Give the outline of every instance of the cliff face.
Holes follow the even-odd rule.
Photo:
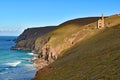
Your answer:
[[[58,28],[43,36],[38,38],[37,39],[35,42],[35,50],[39,53],[40,57],[40,59],[46,59],[46,57],[48,61],[50,61],[57,58],[57,60],[53,63],[42,69],[41,69],[38,71],[34,80],[81,80],[87,80],[91,79],[96,80],[100,79],[105,80],[111,79],[115,80],[120,79],[119,74],[118,75],[120,68],[118,62],[120,61],[118,57],[120,56],[120,34],[120,16],[118,15],[114,15],[105,19],[105,23],[109,25],[108,26],[107,28],[97,29],[97,21],[99,18],[84,18],[82,23],[82,19],[78,19],[75,21],[73,20],[69,22],[61,24]],[[46,43],[43,43],[44,40],[46,40]],[[42,43],[45,45],[40,46],[41,44]],[[40,61],[38,64],[41,63]]]
[[[35,40],[39,37],[40,37],[49,32],[55,29],[56,26],[49,26],[47,27],[32,28],[29,28],[27,29],[19,36],[18,37],[15,41],[17,44],[13,47],[11,48],[14,49],[22,49],[29,50],[33,50],[35,46]]]
[[[35,42],[35,50],[34,48],[35,53],[37,53],[40,57],[44,59],[49,55],[48,59],[51,63],[52,62],[56,59],[57,59],[58,56],[62,55],[61,52],[62,52],[73,46],[78,42],[83,40],[86,39],[90,32],[90,30],[86,28],[89,28],[87,27],[94,28],[96,27],[95,24],[90,24],[98,20],[100,18],[98,17],[90,17],[88,18],[82,18],[71,20],[61,24],[54,30],[41,37],[38,37]]]
[[[18,42],[15,48],[26,49],[30,49],[34,50],[34,53],[38,54],[38,59],[35,60],[35,63],[37,63],[37,67],[41,70],[38,71],[34,80],[62,80],[77,80],[84,79],[82,80],[93,79],[95,80],[100,79],[106,80],[108,79],[112,79],[116,80],[119,78],[120,80],[119,73],[118,75],[120,69],[118,64],[119,60],[120,52],[119,48],[120,48],[119,43],[120,45],[120,16],[118,15],[114,15],[107,18],[105,18],[105,23],[106,23],[108,27],[107,28],[97,29],[97,20],[101,18],[99,17],[81,18],[79,19],[71,20],[59,25],[59,26],[53,28],[53,27],[48,30],[50,31],[43,32],[45,31],[41,29],[39,30],[36,28],[37,31],[35,31],[31,29],[31,31],[27,30],[25,30],[23,34],[19,36],[16,42]],[[36,32],[39,32],[38,35]],[[34,31],[33,32],[33,33],[30,32]],[[37,34],[38,36],[35,35]],[[100,71],[103,70],[105,71]]]

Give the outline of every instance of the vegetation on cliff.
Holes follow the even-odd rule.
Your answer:
[[[45,51],[47,44],[50,48],[49,54],[50,53],[52,53],[52,55],[57,57],[62,51],[67,49],[74,45],[78,42],[82,40],[82,38],[83,40],[85,36],[86,38],[89,33],[89,29],[88,31],[87,27],[88,26],[90,26],[92,25],[89,23],[91,23],[96,21],[100,18],[98,17],[91,17],[89,18],[81,18],[73,20],[68,21],[62,24],[61,24],[52,31],[46,34],[41,37],[37,38],[36,42],[35,43],[35,52],[39,54],[43,53],[42,54],[44,58],[46,54],[44,53],[47,51]],[[87,25],[87,26],[85,24],[85,23],[88,24],[90,24],[90,25]],[[86,29],[85,31],[85,27],[82,26],[85,26],[86,26],[86,28]]]
[[[25,30],[24,31],[19,37],[18,35],[18,38],[14,41],[18,43],[13,47],[11,48],[14,49],[22,49],[29,50],[33,50],[35,46],[35,42],[38,37],[40,37],[45,34],[53,30],[55,30],[53,29],[57,26],[49,26],[47,27],[32,28],[29,28]]]
[[[16,39],[17,45],[12,49],[29,49],[34,50],[34,53],[38,54],[38,59],[36,59],[35,63],[37,63],[37,67],[41,70],[38,71],[34,80],[95,80],[99,79],[108,80],[118,80],[120,79],[119,74],[120,68],[118,63],[120,62],[119,58],[120,54],[120,15],[113,15],[105,18],[105,22],[107,25],[107,27],[99,29],[97,27],[97,20],[101,18],[99,17],[95,17],[81,18],[68,21],[54,27],[38,28],[34,28],[36,29],[31,28],[26,30],[19,36],[17,40]]]
[[[99,29],[96,28],[96,25],[98,18],[89,18],[89,20],[85,21],[86,18],[82,20],[83,19],[77,19],[75,22],[74,19],[72,23],[70,20],[70,23],[68,22],[62,24],[56,29],[50,32],[41,38],[38,38],[36,41],[35,49],[41,49],[40,52],[48,45],[50,46],[50,52],[51,52],[56,55],[59,56],[57,60],[53,63],[42,69],[38,71],[34,80],[96,80],[100,79],[105,80],[119,80],[120,78],[119,72],[120,70],[119,64],[120,60],[119,58],[120,54],[120,16],[118,15],[114,15],[105,19],[105,23],[109,23],[107,28]],[[42,38],[46,36],[49,36],[46,43],[41,47],[39,47],[39,46],[41,42],[44,38]]]

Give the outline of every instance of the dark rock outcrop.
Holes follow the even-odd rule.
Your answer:
[[[40,37],[49,32],[53,30],[53,28],[54,30],[56,26],[49,26],[45,27],[33,28],[29,28],[25,30],[24,31],[20,36],[18,36],[16,40],[15,39],[16,45],[11,48],[12,49],[18,49],[29,50],[33,50],[35,45],[35,40],[39,37]]]

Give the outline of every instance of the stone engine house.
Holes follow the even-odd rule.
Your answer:
[[[102,18],[98,20],[97,25],[98,30],[100,28],[104,28],[105,27],[104,16],[102,13]]]

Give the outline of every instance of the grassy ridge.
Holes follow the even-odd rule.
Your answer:
[[[82,27],[92,22],[94,22],[100,18],[98,17],[90,17],[88,18],[81,18],[73,20],[68,21],[59,25],[56,29],[45,35],[50,36],[49,39],[49,41],[44,44],[46,44],[51,46],[52,49],[53,47],[53,53],[55,53],[60,54],[61,52],[62,51],[69,48],[70,46],[71,48],[71,43],[73,39],[74,43],[78,42],[79,39],[85,36],[83,35],[86,34],[86,35],[89,34],[89,29],[85,30],[84,29],[86,28]],[[44,39],[45,38],[41,37],[37,39],[35,43],[35,48],[37,52],[39,48],[40,49],[41,46],[40,46]],[[72,35],[77,35],[77,36],[72,37],[74,36]],[[78,35],[80,37],[77,39]]]
[[[106,19],[106,22],[110,22],[110,26],[109,28],[99,29],[101,30],[97,29],[94,28],[96,23],[97,22],[89,24],[94,26],[89,26],[84,25],[84,27],[75,29],[73,27],[73,31],[79,31],[81,30],[81,34],[83,31],[86,32],[84,35],[87,33],[87,38],[86,38],[70,48],[62,52],[63,54],[59,59],[52,64],[50,64],[47,68],[46,66],[43,70],[49,68],[50,70],[44,72],[43,73],[41,69],[40,72],[39,70],[34,80],[100,80],[120,80],[120,58],[120,21],[120,17],[118,15],[112,16]],[[58,32],[58,34],[53,34],[56,35],[62,35],[59,33],[59,29],[61,31],[63,31],[61,27],[54,33],[56,33]],[[67,33],[64,37],[68,37]],[[65,27],[63,29],[66,28],[68,29],[69,28]],[[51,42],[53,44],[55,45],[56,43],[55,44]],[[58,44],[60,44],[59,41]],[[71,32],[66,32],[69,33]],[[80,34],[79,36],[81,36]]]

